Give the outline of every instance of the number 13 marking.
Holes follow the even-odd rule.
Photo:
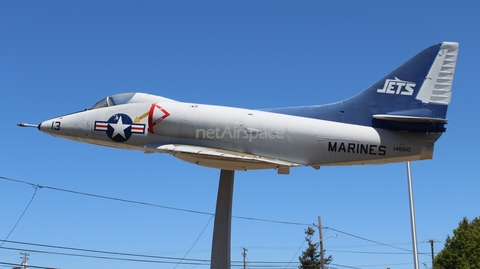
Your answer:
[[[60,128],[61,122],[59,121],[53,121],[52,124],[51,129],[56,130],[60,130]]]

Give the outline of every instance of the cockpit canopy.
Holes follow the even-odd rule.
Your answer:
[[[170,99],[159,96],[151,95],[143,93],[138,93],[133,92],[129,93],[122,93],[109,96],[99,101],[90,108],[95,109],[106,107],[110,107],[130,103],[142,103],[147,101],[151,103],[163,102],[168,101],[176,101],[171,99]]]
[[[123,93],[121,94],[117,94],[109,96],[101,100],[94,105],[91,109],[95,109],[104,107],[108,107],[118,105],[125,104],[129,102],[132,98],[135,94],[136,93]]]

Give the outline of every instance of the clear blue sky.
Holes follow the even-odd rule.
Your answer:
[[[36,190],[27,184],[0,179],[0,239],[7,239],[23,243],[6,242],[0,250],[0,263],[19,263],[19,249],[114,258],[108,259],[30,252],[30,265],[60,268],[208,268],[201,260],[209,260],[219,171],[182,162],[169,155],[153,154],[100,147],[51,137],[35,130],[16,127],[17,122],[39,123],[47,119],[88,108],[105,96],[117,93],[139,91],[184,101],[250,108],[263,108],[330,103],[353,96],[426,47],[444,41],[457,41],[460,47],[446,134],[437,142],[433,161],[412,162],[418,238],[421,263],[430,268],[430,246],[425,240],[436,239],[435,252],[441,250],[445,239],[465,216],[471,219],[479,216],[480,200],[478,124],[480,54],[479,1],[140,1],[0,1],[0,110],[2,117],[0,176],[49,187]],[[335,268],[412,268],[411,237],[405,163],[380,166],[325,167],[317,171],[311,168],[294,168],[289,176],[279,175],[273,170],[236,172],[232,228],[232,269],[241,267],[242,247],[248,248],[249,268],[298,268],[299,249],[304,250],[304,229],[322,215],[326,238],[338,234],[340,238],[325,241],[326,255],[333,255]],[[31,245],[36,244],[175,258],[171,260],[148,257],[113,255]],[[65,190],[148,203],[154,206],[129,203],[72,193]],[[34,198],[19,223],[15,225],[35,193]],[[136,262],[117,259],[134,259],[160,262]],[[175,261],[185,256],[186,260],[176,267]]]

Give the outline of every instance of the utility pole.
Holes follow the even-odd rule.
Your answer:
[[[320,258],[321,265],[321,269],[324,269],[324,259],[323,242],[323,238],[322,225],[321,216],[318,216],[318,220],[319,236],[320,240],[319,244],[320,248],[320,252],[321,260]]]
[[[426,241],[429,242],[431,245],[431,255],[432,265],[432,269],[434,268],[433,261],[434,263],[434,243],[437,242],[436,240],[432,239]]]
[[[23,259],[22,260],[21,268],[24,269],[28,269],[29,267],[27,263],[27,260],[29,260],[28,256],[30,255],[27,253],[19,253],[24,256],[19,258]]]
[[[248,261],[246,258],[248,249],[244,247],[243,246],[243,251],[242,255],[243,257],[243,261],[244,267],[242,268],[246,269],[246,265]]]

